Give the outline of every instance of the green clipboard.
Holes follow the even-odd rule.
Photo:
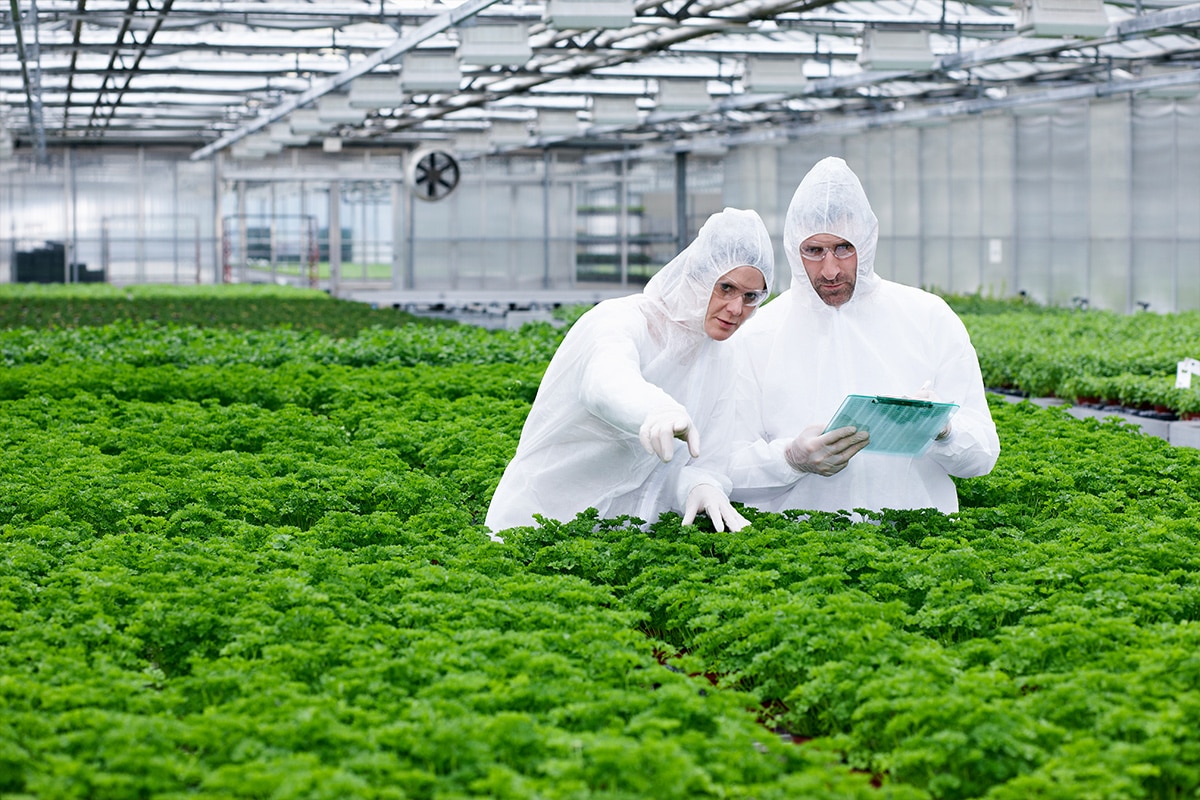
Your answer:
[[[923,455],[959,408],[958,404],[897,397],[850,394],[844,400],[824,431],[850,426],[870,432],[870,441],[865,451],[914,457]]]

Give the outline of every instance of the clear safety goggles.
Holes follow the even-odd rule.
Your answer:
[[[728,282],[720,281],[714,288],[714,294],[724,301],[732,300],[740,294],[743,304],[750,307],[756,306],[765,300],[769,294],[769,289],[748,291]]]
[[[850,257],[855,254],[855,246],[849,243],[842,243],[832,247],[807,245],[802,244],[799,248],[799,252],[802,258],[811,261],[823,261],[828,253],[832,252],[835,257],[839,259],[845,259]]]

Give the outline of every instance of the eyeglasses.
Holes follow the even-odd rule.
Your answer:
[[[740,294],[743,305],[751,307],[756,306],[768,297],[769,293],[768,289],[748,291],[728,282],[718,282],[714,288],[714,293],[723,300],[731,300]]]
[[[849,243],[842,243],[832,247],[808,245],[800,245],[799,252],[802,258],[812,261],[823,261],[827,253],[832,252],[835,257],[839,259],[845,259],[850,257],[855,254],[855,246]]]

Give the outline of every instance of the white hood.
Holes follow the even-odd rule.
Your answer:
[[[855,246],[858,259],[856,288],[853,296],[848,303],[853,303],[875,290],[880,280],[874,270],[879,234],[879,224],[858,178],[842,158],[826,157],[815,165],[797,187],[787,211],[783,230],[785,251],[791,268],[795,301],[818,307],[825,305],[812,286],[799,253],[799,245],[810,237],[819,234],[830,234],[841,237]]]

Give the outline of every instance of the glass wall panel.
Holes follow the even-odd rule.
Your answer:
[[[48,241],[63,254],[55,259],[61,270],[54,280],[107,281],[121,283],[151,281],[192,282],[212,278],[212,206],[211,167],[206,181],[197,184],[197,164],[187,170],[188,182],[183,182],[181,166],[186,164],[186,152],[172,149],[69,148],[51,152],[50,163],[27,171],[5,171],[5,196],[0,201],[0,216],[5,222],[5,267],[8,255]],[[202,270],[205,256],[210,270]]]
[[[5,269],[3,275],[14,281],[18,279],[18,262],[36,258],[38,254],[53,247],[63,247],[69,250],[71,229],[70,202],[65,183],[67,176],[59,162],[30,173],[13,170],[1,173],[4,181],[3,207],[0,211],[0,233]],[[65,276],[67,260],[71,257],[68,253],[64,258],[56,259]]]
[[[479,290],[483,289],[528,290],[574,286],[574,207],[570,183],[552,183],[547,203],[545,181],[522,165],[507,171],[503,162],[486,164],[475,181],[461,184],[447,200],[430,203],[415,203],[413,208],[412,245],[414,288],[423,289]],[[546,213],[552,217],[547,225]]]
[[[341,187],[342,208],[339,215],[345,235],[341,244],[347,257],[342,265],[340,277],[343,282],[370,284],[383,282],[390,285],[393,259],[393,188],[394,180],[344,182]]]
[[[776,143],[769,143],[732,148],[726,156],[723,174],[722,194],[727,204],[733,207],[754,210],[760,215],[775,246],[776,272],[776,282],[772,289],[787,285],[786,275],[789,269],[782,246],[782,234],[786,205],[782,198],[783,192],[778,190],[778,165],[783,146]]]
[[[1133,173],[1131,285],[1134,308],[1146,308],[1157,311],[1170,311],[1176,309],[1176,238],[1179,234],[1180,200],[1184,195],[1179,181],[1196,182],[1194,175],[1181,175],[1179,168],[1179,134],[1174,101],[1137,98],[1133,108]]]
[[[1013,155],[1014,149],[1014,120],[1009,114],[988,114],[980,118],[980,249],[982,265],[980,276],[980,290],[988,296],[1008,296],[1014,293],[1014,239],[1013,235],[1014,195]]]
[[[185,251],[189,246],[189,233],[194,240],[196,251],[195,259],[197,267],[195,275],[189,275],[185,268],[180,271],[180,282],[192,282],[210,283],[219,280],[219,252],[217,230],[215,186],[215,161],[192,162],[187,159],[174,163],[178,191],[180,227],[177,235],[179,249]],[[189,231],[191,223],[196,227]]]
[[[893,172],[894,156],[893,128],[886,127],[867,131],[854,139],[862,148],[852,147],[848,151],[854,153],[854,161],[848,162],[859,177],[867,197],[879,222],[879,241],[875,267],[878,273],[889,278],[894,277],[897,266],[893,258],[892,235],[894,228],[892,217],[895,205],[891,200],[896,184]]]
[[[1051,296],[1051,191],[1050,182],[1052,154],[1049,115],[1017,116],[1015,134],[1015,227],[1016,291],[1025,293],[1036,302],[1048,303]]]
[[[886,272],[891,279],[914,286],[921,284],[921,227],[922,209],[920,199],[920,169],[919,156],[923,129],[906,127],[894,129],[891,138],[891,184],[886,195],[877,200],[875,194],[870,195],[873,207],[879,216],[881,204],[886,203],[892,210],[886,215],[891,224],[885,228],[881,222],[881,242],[885,236],[890,243],[885,261],[881,245],[880,264],[886,264]]]
[[[1176,102],[1176,168],[1178,201],[1177,230],[1174,238],[1177,243],[1176,261],[1178,272],[1175,309],[1200,309],[1200,132],[1200,95],[1189,100]]]
[[[850,163],[862,183],[865,192],[879,221],[881,238],[889,236],[894,230],[892,193],[896,184],[893,166],[895,161],[894,150],[894,127],[869,130],[855,139],[865,146],[853,157],[857,160]]]
[[[950,159],[951,126],[922,128],[919,164],[920,175],[918,200],[922,215],[921,236],[922,251],[919,286],[928,289],[945,291],[952,286],[950,236],[951,238]]]
[[[837,156],[845,158],[853,168],[859,168],[852,157],[847,155],[848,143],[855,137],[843,137],[826,134],[804,136],[790,141],[780,150],[779,173],[778,177],[782,208],[786,209],[800,182],[818,161],[828,156]]]
[[[158,249],[169,214],[165,209],[161,189],[155,189],[155,211],[153,218],[148,204],[143,151],[122,152],[88,150],[73,152],[73,200],[76,213],[74,230],[79,261],[103,266],[109,282],[132,283],[169,279],[162,271]],[[156,183],[171,185],[172,178],[169,166],[156,175]]]
[[[981,225],[980,124],[976,116],[953,120],[950,127],[948,198],[949,206],[950,268],[945,290],[957,294],[975,292],[981,284],[982,256],[980,247]]]
[[[1088,143],[1088,106],[1085,102],[1059,105],[1051,119],[1052,149],[1050,164],[1051,217],[1050,290],[1048,302],[1055,305],[1070,305],[1078,298],[1088,296],[1090,235],[1088,215],[1090,200],[1090,165]]]
[[[1091,190],[1090,197],[1090,283],[1087,290],[1088,307],[1127,312],[1131,305],[1129,294],[1130,264],[1130,198],[1131,184],[1129,150],[1130,146],[1130,104],[1128,96],[1091,103],[1089,129]]]

